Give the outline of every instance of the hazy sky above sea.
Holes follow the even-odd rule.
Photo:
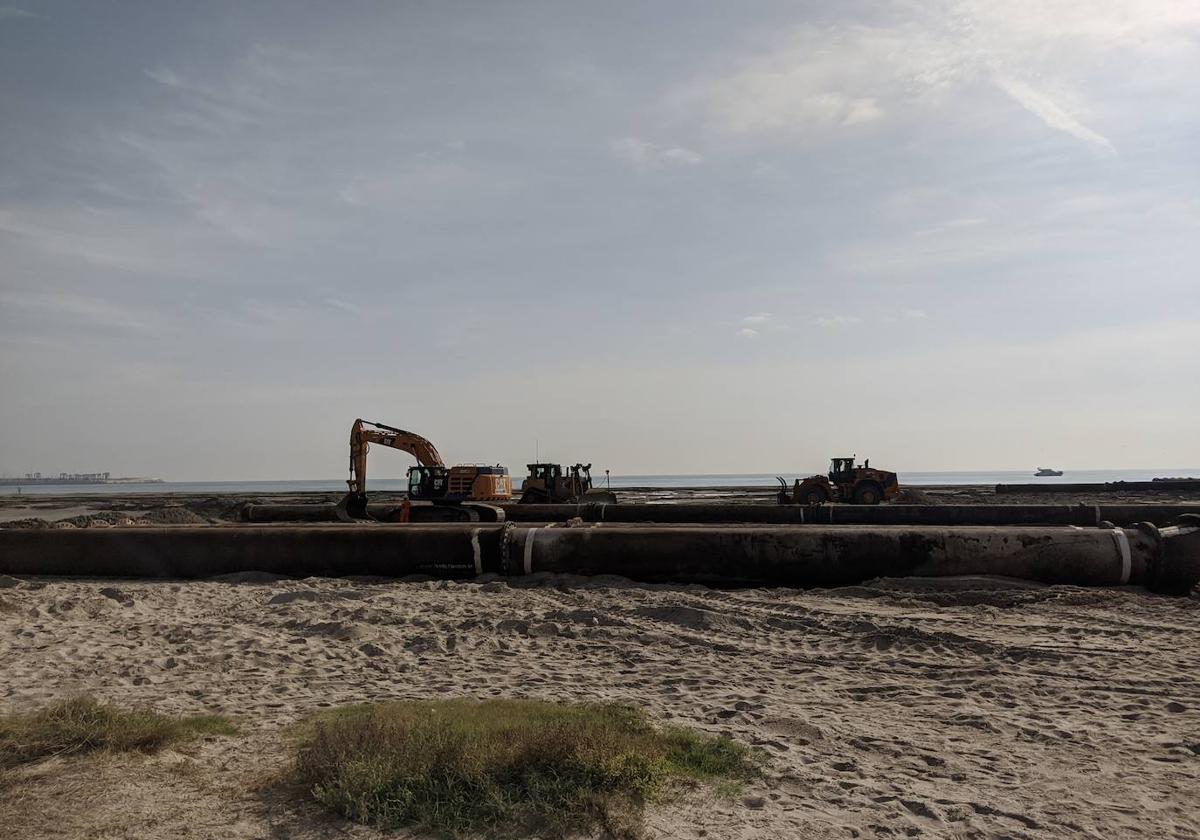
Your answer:
[[[896,469],[1199,466],[1200,454],[1200,0],[809,2],[19,2],[0,0],[0,473],[106,470],[183,480],[337,477],[345,473],[349,425],[357,415],[426,433],[450,461],[503,461],[518,474],[534,455],[629,473],[807,471],[850,451]],[[372,474],[402,477],[409,456],[377,452]]]

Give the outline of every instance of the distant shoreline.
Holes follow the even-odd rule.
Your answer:
[[[0,477],[0,486],[12,487],[17,486],[85,486],[139,484],[164,484],[164,480],[157,478],[133,477],[123,477],[88,480],[84,479],[47,477],[37,478],[14,478]]]

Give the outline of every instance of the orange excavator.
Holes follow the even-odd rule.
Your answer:
[[[347,481],[349,491],[338,507],[352,518],[367,519],[367,453],[372,443],[408,452],[417,460],[417,465],[408,469],[408,498],[453,504],[465,501],[509,501],[512,497],[512,484],[507,468],[502,466],[456,465],[447,469],[435,446],[423,436],[398,428],[360,418],[355,420],[350,435],[350,477]]]

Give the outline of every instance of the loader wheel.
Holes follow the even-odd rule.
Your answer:
[[[812,488],[802,491],[800,501],[804,504],[810,506],[820,505],[828,501],[828,495],[822,488]]]
[[[856,488],[853,495],[853,500],[855,504],[866,505],[872,505],[879,504],[882,499],[882,490],[877,484],[871,483],[865,483]]]

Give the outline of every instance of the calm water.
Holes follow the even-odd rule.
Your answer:
[[[175,482],[111,485],[57,485],[21,487],[22,494],[57,495],[150,493],[243,494],[286,492],[340,492],[346,489],[345,480],[337,479],[282,481]],[[900,472],[901,484],[920,485],[985,485],[1001,483],[1084,483],[1118,481],[1144,481],[1159,477],[1200,477],[1200,467],[1134,470],[1065,470],[1062,477],[1033,478],[1033,471]],[[611,487],[656,487],[669,488],[723,486],[775,486],[774,473],[752,474],[631,475],[611,477]],[[404,479],[372,479],[370,489],[381,491],[402,491],[407,488]],[[0,487],[0,494],[17,494],[17,487]],[[798,476],[795,472],[781,472],[788,479]],[[603,485],[604,477],[602,473],[595,477],[598,484]],[[513,482],[519,487],[521,475],[516,475]]]

